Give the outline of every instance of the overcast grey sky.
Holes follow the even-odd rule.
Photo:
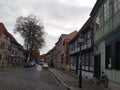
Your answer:
[[[15,37],[17,41],[23,45],[23,41],[22,37],[18,34],[14,34],[13,32],[14,26],[16,22],[16,18],[20,16],[27,16],[33,14],[31,15],[36,15],[41,21],[45,27],[45,31],[46,33],[45,37],[46,45],[41,51],[41,54],[45,53],[53,47],[55,47],[54,46],[58,39],[61,34],[67,34],[75,30],[79,31],[79,30],[88,18],[91,11],[96,1],[97,0],[0,0],[0,22],[3,22],[8,31]]]

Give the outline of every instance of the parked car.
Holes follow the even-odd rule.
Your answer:
[[[43,68],[44,69],[48,69],[49,67],[47,63],[43,63],[42,69]]]
[[[33,60],[31,61],[30,62],[31,66],[35,66],[36,64],[37,63]]]
[[[25,68],[28,68],[36,65],[36,63],[33,59],[33,61],[26,62],[24,65]]]
[[[42,66],[43,66],[44,62],[39,62],[38,64]]]
[[[42,66],[43,66],[44,62],[43,61],[39,61],[38,64]]]
[[[31,67],[31,63],[29,62],[28,62],[24,64],[24,67],[27,68]]]

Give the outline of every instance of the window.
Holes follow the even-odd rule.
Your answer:
[[[116,69],[119,69],[120,71],[120,41],[116,43],[116,54],[117,52],[116,56],[117,54],[116,61]]]
[[[105,21],[109,19],[109,0],[106,0],[105,4],[104,2],[104,19]]]
[[[65,56],[61,55],[61,64],[63,64],[64,57]]]
[[[88,54],[87,52],[86,57],[85,65],[89,65],[89,52]]]
[[[8,36],[6,34],[5,39],[8,40]]]
[[[15,55],[15,51],[13,49],[12,51],[12,55]]]
[[[66,64],[69,64],[69,55],[67,55],[66,58]]]
[[[88,31],[87,35],[87,39],[90,39],[91,37],[91,31]]]
[[[114,0],[114,13],[116,13],[119,9],[120,11],[120,0]]]
[[[1,48],[0,46],[1,49],[5,49],[5,45],[2,41],[1,44]]]
[[[90,48],[92,46],[91,39],[87,40],[87,48]]]
[[[91,67],[92,66],[94,65],[94,57],[93,53],[90,53],[90,63],[89,61]]]
[[[8,51],[11,51],[11,46],[9,44],[8,49]]]
[[[87,47],[87,33],[85,33],[84,36],[83,48],[84,49],[88,48]]]
[[[2,58],[2,54],[0,54],[0,62]]]
[[[0,50],[1,48],[1,40],[0,42]]]
[[[81,57],[82,65],[86,64],[84,63],[85,57],[85,55],[81,55]]]
[[[85,70],[85,58],[86,60],[85,55],[84,53],[81,57],[82,63],[82,70]]]
[[[91,46],[91,31],[92,30],[88,31],[87,36],[87,48],[90,48]]]
[[[105,67],[107,68],[111,68],[112,64],[112,56],[111,58],[112,54],[111,51],[112,53],[111,48],[113,46],[109,45],[107,46],[106,47],[106,62]]]
[[[96,30],[100,29],[99,28],[100,20],[99,19],[99,15],[97,15],[96,18],[96,23],[95,21],[96,25]]]

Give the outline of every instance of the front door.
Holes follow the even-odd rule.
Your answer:
[[[101,67],[101,55],[100,54],[95,56],[94,69],[94,77],[98,79],[100,79]]]

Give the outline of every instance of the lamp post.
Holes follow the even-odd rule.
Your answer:
[[[82,65],[81,62],[82,63],[80,59],[80,64],[79,73],[79,88],[82,88],[82,70],[81,67],[82,69]]]
[[[80,36],[78,39],[80,50],[79,49],[80,53],[79,56],[80,54],[80,59],[79,62],[80,60],[79,66],[80,64],[79,69],[79,88],[82,88],[82,66],[81,53],[81,44],[84,40],[83,36]]]

